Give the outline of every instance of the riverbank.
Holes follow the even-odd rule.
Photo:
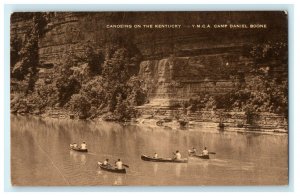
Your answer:
[[[195,111],[186,110],[183,108],[172,108],[169,106],[152,106],[148,104],[134,108],[136,109],[138,117],[125,122],[117,121],[111,117],[111,113],[104,113],[99,116],[95,116],[85,119],[80,118],[79,116],[69,111],[69,110],[57,107],[46,108],[42,113],[40,111],[28,113],[23,112],[21,115],[31,115],[44,118],[59,119],[70,119],[74,120],[79,119],[96,122],[107,121],[116,122],[123,125],[134,125],[150,127],[158,127],[168,129],[179,130],[212,129],[221,131],[244,132],[251,132],[256,133],[260,132],[267,133],[288,133],[288,121],[285,116],[267,112],[253,113],[250,114],[245,112],[216,110],[205,111],[207,110]]]
[[[230,132],[251,133],[259,133],[274,134],[278,133],[283,134],[288,134],[288,129],[280,128],[267,127],[253,126],[247,124],[242,127],[238,127],[232,124],[228,123],[223,123],[224,127],[220,127],[220,124],[215,122],[206,122],[190,121],[184,126],[181,125],[180,122],[176,121],[176,120],[168,122],[164,122],[159,124],[157,123],[158,121],[154,119],[135,119],[137,120],[133,123],[139,126],[155,127],[159,127],[167,129],[180,130],[199,130],[197,129],[206,130],[216,130],[222,132]]]
[[[112,121],[121,125],[126,126],[134,125],[143,127],[154,128],[160,128],[168,130],[183,130],[183,131],[187,130],[192,131],[196,130],[207,131],[233,132],[244,133],[250,133],[273,134],[288,134],[288,129],[283,127],[284,126],[279,127],[269,126],[261,126],[255,125],[245,124],[241,127],[237,127],[239,126],[233,122],[225,122],[221,124],[224,126],[220,126],[220,123],[216,122],[209,121],[191,120],[187,120],[183,122],[182,120],[163,120],[149,116],[148,117],[142,116],[145,118],[137,118],[130,121],[122,122]],[[24,114],[26,113],[18,114],[14,114],[16,115],[29,116],[33,116],[37,118],[47,119],[70,120],[82,120],[72,114],[68,114],[68,112],[60,110],[61,111],[49,112],[45,113],[37,115],[38,114]],[[83,121],[88,121],[96,123],[103,122],[109,122],[102,117],[98,117],[93,119],[86,119]]]

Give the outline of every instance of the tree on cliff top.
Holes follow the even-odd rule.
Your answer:
[[[120,48],[115,51],[111,58],[105,61],[103,68],[103,76],[106,80],[111,82],[125,84],[125,83],[129,78],[130,77],[129,73],[130,59],[127,49],[123,48]]]

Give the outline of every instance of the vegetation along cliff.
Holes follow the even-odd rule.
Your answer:
[[[231,122],[239,126],[246,124],[276,122],[278,126],[287,126],[288,110],[288,78],[287,13],[283,12],[100,12],[39,12],[25,13],[20,12],[11,14],[11,113],[29,113],[37,115],[62,115],[85,119],[101,117],[106,120],[124,121],[140,117],[166,121],[175,119],[179,121],[196,120],[200,121]],[[134,28],[135,24],[143,25],[148,28]],[[161,25],[156,28],[149,28],[154,24]],[[264,24],[255,26],[249,27],[253,24]]]

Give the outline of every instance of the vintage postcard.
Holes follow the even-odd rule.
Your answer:
[[[220,11],[166,12],[16,12],[11,14],[10,22],[11,152],[11,181],[13,186],[156,186],[285,185],[289,185],[288,115],[288,11]]]

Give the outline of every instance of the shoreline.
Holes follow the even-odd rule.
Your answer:
[[[12,115],[38,118],[47,120],[51,119],[52,120],[60,120],[83,121],[97,123],[105,122],[110,123],[114,123],[119,124],[125,126],[130,126],[134,125],[137,126],[141,126],[151,128],[159,128],[167,130],[182,131],[191,131],[202,130],[200,131],[205,132],[204,130],[223,132],[240,133],[269,134],[267,135],[288,134],[288,130],[281,128],[270,128],[262,127],[247,125],[244,127],[239,127],[235,126],[231,123],[224,123],[224,127],[219,127],[219,123],[215,122],[207,121],[189,121],[186,126],[181,126],[179,121],[175,120],[168,122],[164,122],[160,125],[156,125],[159,120],[153,118],[149,119],[143,118],[137,118],[130,121],[123,122],[115,121],[109,121],[102,119],[104,118],[99,117],[92,119],[87,119],[71,118],[64,115],[59,115],[58,117],[54,117],[46,113],[41,115],[32,114],[26,113],[28,114],[12,113],[10,114]]]
[[[275,134],[288,134],[288,130],[287,130],[283,128],[268,128],[251,126],[239,127],[233,126],[232,124],[228,123],[224,123],[225,125],[223,128],[219,127],[219,123],[215,122],[204,121],[200,122],[194,122],[190,123],[185,127],[181,127],[179,123],[180,122],[173,121],[168,123],[164,123],[160,126],[156,125],[157,120],[153,119],[137,119],[138,123],[134,124],[138,126],[143,126],[155,128],[160,127],[166,129],[179,130],[186,131],[184,130],[192,131],[202,129],[216,130],[220,132],[227,132],[248,133],[254,133]]]

